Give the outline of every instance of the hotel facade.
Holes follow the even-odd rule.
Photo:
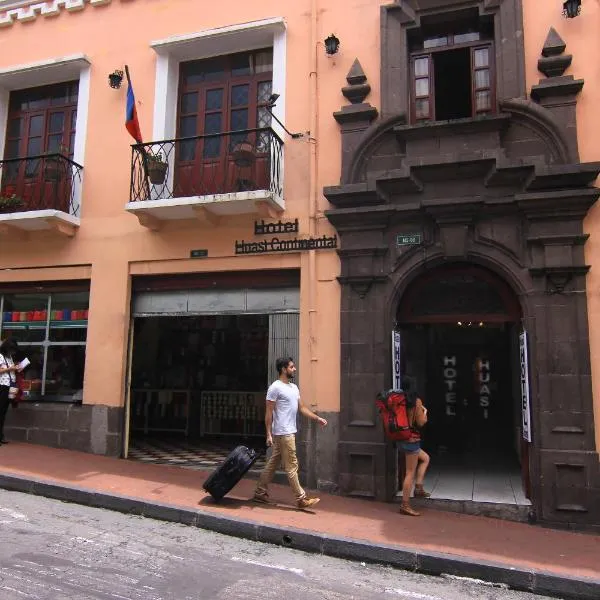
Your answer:
[[[303,479],[309,487],[387,501],[395,499],[402,460],[383,436],[374,402],[376,393],[411,375],[431,412],[423,444],[433,454],[431,484],[437,504],[453,508],[448,488],[471,472],[471,497],[460,498],[463,511],[500,514],[587,527],[600,524],[600,374],[598,370],[600,301],[594,267],[598,262],[597,116],[596,37],[600,6],[584,0],[579,15],[566,19],[559,0],[401,0],[394,2],[225,2],[202,11],[193,0],[60,0],[36,2],[0,1],[0,337],[15,339],[32,364],[25,373],[25,401],[9,413],[6,432],[12,439],[132,459],[210,466],[239,441],[259,446],[264,436],[264,395],[279,355],[295,357],[302,399],[330,421],[326,430],[301,423],[299,449]],[[133,140],[125,127],[128,88],[133,92],[142,141]],[[494,470],[492,498],[476,491]]]

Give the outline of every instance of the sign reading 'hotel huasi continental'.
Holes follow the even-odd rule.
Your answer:
[[[255,241],[235,240],[235,255],[260,254],[275,252],[293,252],[313,250],[336,249],[338,245],[337,236],[328,236],[324,235],[316,238],[296,238],[286,239],[275,236],[265,240]],[[279,221],[275,223],[255,222],[254,227],[254,231],[255,235],[261,235],[295,233],[299,233],[299,226],[298,219],[288,222]]]
[[[276,237],[270,239],[257,242],[247,242],[243,240],[235,242],[235,254],[259,254],[273,252],[292,252],[312,250],[337,249],[337,236],[324,236],[317,238],[305,238],[283,239]]]

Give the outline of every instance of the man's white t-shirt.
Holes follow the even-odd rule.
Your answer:
[[[272,435],[284,435],[295,434],[297,431],[297,422],[296,422],[300,396],[298,387],[293,383],[285,383],[280,380],[275,380],[268,389],[266,397],[267,401],[275,403],[273,414]]]

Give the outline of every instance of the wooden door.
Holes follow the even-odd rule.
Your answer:
[[[60,154],[66,158],[72,159],[75,134],[77,94],[78,83],[74,82],[11,93],[7,130],[5,160],[18,159],[4,164],[2,180],[2,194],[6,196],[15,195],[22,199],[24,206],[23,210],[36,210],[53,208],[69,212],[69,204],[71,188],[71,167],[67,161],[44,156],[48,154]]]
[[[261,188],[269,182],[269,154],[268,133],[255,131],[257,127],[270,127],[270,116],[264,107],[272,91],[272,53],[269,49],[250,53],[244,53],[183,64],[180,73],[178,124],[178,137],[180,141],[176,145],[175,196],[190,196],[237,192]],[[251,148],[250,159],[241,160],[235,151],[244,147]]]

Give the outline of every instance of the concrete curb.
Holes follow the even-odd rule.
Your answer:
[[[397,568],[433,575],[450,575],[477,579],[523,591],[566,599],[581,600],[597,600],[600,596],[600,579],[578,578],[540,570],[521,568],[470,557],[418,550],[341,537],[333,537],[315,532],[233,518],[214,513],[157,502],[152,502],[139,498],[94,491],[79,487],[55,482],[0,473],[0,488],[12,491],[18,491],[64,501],[193,526],[228,535],[334,557],[391,565]]]

